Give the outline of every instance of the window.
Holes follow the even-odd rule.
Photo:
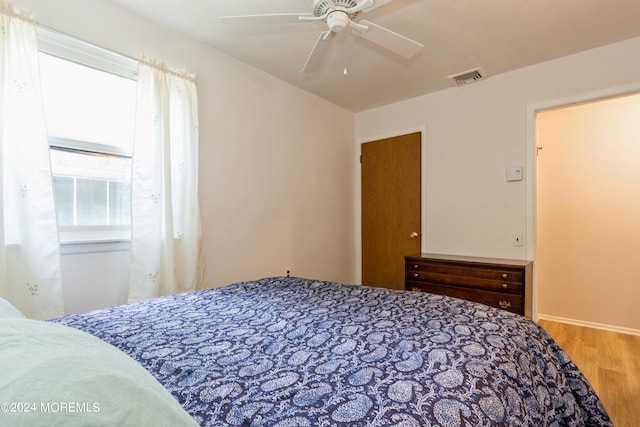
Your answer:
[[[39,29],[41,81],[49,138],[56,207],[61,243],[124,241],[130,239],[131,195],[130,185],[131,163],[136,99],[135,62],[81,42]]]
[[[106,154],[98,148],[88,151],[67,148],[68,141],[51,138],[51,158],[58,222],[60,229],[68,231],[75,227],[107,227],[123,229],[130,225],[130,182],[131,156]],[[91,144],[77,144],[87,146]]]

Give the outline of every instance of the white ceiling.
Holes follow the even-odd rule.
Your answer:
[[[366,19],[422,43],[426,47],[417,55],[407,61],[346,31],[339,34],[319,72],[309,74],[300,72],[318,36],[326,27],[321,23],[305,23],[266,25],[239,28],[221,24],[219,16],[290,12],[311,13],[313,0],[110,0],[151,19],[201,40],[268,73],[352,111],[356,112],[454,86],[448,76],[480,66],[488,77],[522,67],[633,37],[640,36],[640,0],[394,0],[373,10],[363,12],[355,21]],[[346,64],[347,76],[343,73]]]

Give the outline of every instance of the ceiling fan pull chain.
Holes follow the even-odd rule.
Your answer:
[[[348,48],[345,46],[344,64],[344,68],[343,73],[344,76],[347,76],[348,73],[347,68],[347,59],[348,55],[347,52]]]

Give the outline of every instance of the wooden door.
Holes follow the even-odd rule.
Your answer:
[[[395,289],[404,289],[404,256],[420,253],[421,182],[421,133],[415,133],[361,144],[362,268],[362,281],[364,285],[383,287]]]

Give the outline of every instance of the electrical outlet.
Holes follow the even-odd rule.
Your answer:
[[[515,232],[513,233],[512,234],[512,242],[513,246],[521,246],[523,245],[522,238],[522,234],[519,232]]]
[[[506,181],[510,182],[515,181],[522,181],[523,179],[523,167],[521,166],[516,166],[514,167],[510,167],[506,168]]]

